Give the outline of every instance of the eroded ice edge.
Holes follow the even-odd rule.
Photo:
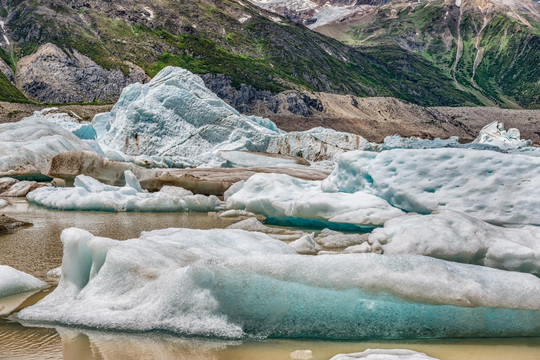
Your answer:
[[[6,297],[17,294],[31,291],[40,290],[49,287],[48,284],[30,275],[6,265],[0,265],[0,299]]]
[[[248,336],[307,337],[346,339],[379,338],[532,336],[540,333],[540,279],[532,275],[444,261],[424,256],[402,255],[350,254],[330,256],[298,256],[291,247],[264,234],[233,230],[216,230],[165,229],[142,233],[139,239],[119,241],[94,236],[87,231],[71,228],[63,231],[64,256],[60,283],[54,292],[36,304],[21,311],[16,318],[22,321],[127,331],[164,331],[182,335],[240,338]]]

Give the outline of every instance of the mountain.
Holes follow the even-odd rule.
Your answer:
[[[22,93],[30,100],[46,103],[114,102],[124,86],[135,81],[145,82],[167,65],[177,65],[199,74],[221,74],[205,77],[206,81],[228,81],[230,86],[237,89],[247,86],[255,92],[263,90],[274,93],[289,89],[371,96],[392,96],[423,105],[476,105],[479,100],[456,87],[451,76],[440,71],[432,61],[393,44],[379,48],[356,49],[242,0],[124,0],[120,2],[101,0],[0,0],[0,71],[0,82],[8,85],[11,77],[15,86],[2,86],[1,100],[20,100]]]
[[[536,0],[442,0],[420,1],[401,0],[393,1],[364,1],[320,0],[316,1],[262,0],[254,3],[277,12],[322,33],[356,46],[358,50],[379,58],[381,46],[384,52],[390,46],[397,46],[406,51],[420,56],[455,81],[457,87],[489,106],[540,108],[540,19],[540,3]]]

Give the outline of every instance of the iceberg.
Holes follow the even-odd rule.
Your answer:
[[[126,184],[123,188],[104,184],[86,175],[79,175],[75,179],[73,188],[62,188],[46,187],[37,189],[27,194],[28,201],[51,209],[92,211],[196,211],[200,212],[215,211],[220,207],[220,200],[215,196],[194,195],[184,189],[171,190],[168,186],[160,192],[150,193],[142,189],[136,177],[127,169],[124,174]]]
[[[457,262],[477,264],[506,270],[526,272],[540,275],[540,226],[526,226],[519,228],[508,228],[492,225],[464,214],[448,210],[444,210],[430,215],[407,215],[389,220],[384,224],[384,228],[375,229],[369,236],[369,243],[380,243],[385,254],[419,254]]]
[[[473,143],[485,144],[508,150],[509,149],[516,149],[530,146],[532,142],[529,140],[521,139],[519,130],[515,128],[511,128],[506,131],[504,129],[504,123],[495,121],[482,128],[478,136]]]
[[[491,223],[502,224],[527,224],[540,225],[540,158],[518,154],[506,154],[487,150],[455,149],[444,149],[402,150],[398,149],[385,151],[378,153],[372,152],[354,151],[342,154],[336,159],[337,165],[332,174],[322,182],[321,188],[326,192],[345,193],[354,193],[361,191],[380,197],[395,207],[410,212],[428,214],[436,210],[448,209],[464,213]]]
[[[296,254],[290,246],[266,235],[238,230],[216,229],[211,230],[167,229],[143,232],[140,238],[120,241],[95,236],[84,230],[72,228],[63,231],[61,237],[64,247],[60,284],[54,291],[39,302],[16,313],[13,319],[27,323],[74,326],[125,331],[164,331],[182,335],[205,336],[225,338],[264,337],[312,337],[344,339],[381,338],[512,336],[538,335],[540,329],[540,279],[533,275],[445,261],[429,257],[412,255],[342,254],[330,256],[308,256]]]
[[[0,298],[31,291],[41,290],[50,287],[47,283],[40,280],[30,275],[5,265],[0,265]]]
[[[62,152],[80,150],[91,151],[95,151],[86,140],[82,140],[72,133],[57,125],[45,119],[43,115],[35,114],[18,122],[0,124],[0,176],[10,176],[25,177],[29,180],[46,178],[42,174],[48,163],[54,156]]]
[[[318,226],[319,227],[356,229],[381,225],[389,219],[397,216],[404,215],[402,211],[393,207],[386,201],[378,197],[363,192],[347,193],[334,193],[321,191],[321,181],[310,181],[302,180],[281,174],[256,174],[243,183],[231,188],[226,195],[226,205],[228,209],[238,209],[264,215],[267,223],[271,223]]]
[[[96,115],[92,123],[97,133],[97,141],[131,156],[144,155],[171,158],[176,165],[197,166],[202,164],[219,167],[217,154],[219,150],[239,150],[264,151],[268,144],[270,137],[281,133],[270,120],[242,115],[206,88],[201,78],[181,68],[167,67],[161,71],[147,84],[136,83],[126,87],[111,112]]]
[[[437,359],[426,355],[425,353],[420,353],[415,351],[404,349],[368,349],[362,352],[347,354],[340,354],[333,357],[329,360],[354,360],[358,359],[373,360],[437,360]]]
[[[144,156],[149,157],[156,161],[160,159],[170,167],[217,167],[226,166],[228,159],[243,166],[267,166],[269,158],[241,156],[237,151],[263,152],[302,157],[310,161],[327,160],[332,159],[335,154],[350,150],[371,148],[371,144],[358,135],[339,132],[329,129],[318,128],[303,132],[293,133],[284,133],[270,119],[243,115],[227,104],[206,88],[201,78],[184,69],[175,67],[167,67],[162,70],[147,84],[132,84],[124,89],[118,101],[109,113],[98,114],[94,117],[92,124],[97,134],[97,139],[111,160],[125,160],[131,157]],[[236,151],[230,155],[224,151]]]

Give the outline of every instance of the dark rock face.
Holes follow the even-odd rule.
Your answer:
[[[222,99],[241,113],[262,115],[266,116],[275,115],[295,115],[307,117],[313,116],[315,112],[319,112],[323,110],[320,100],[307,93],[291,90],[278,93],[274,93],[264,90],[258,90],[251,86],[242,83],[239,88],[233,87],[231,78],[221,74],[206,74],[201,76],[204,81],[206,86]]]
[[[17,73],[16,80],[18,87],[28,98],[47,103],[94,102],[111,102],[116,100],[124,87],[135,82],[146,82],[147,78],[143,70],[130,63],[129,73],[125,75],[120,69],[107,70],[97,64],[89,58],[74,50],[72,54],[68,54],[55,45],[49,43],[42,46],[33,54],[22,58],[17,64]]]
[[[0,215],[0,234],[3,234],[16,229],[23,227],[28,227],[33,226],[33,224],[28,222],[17,220],[13,218],[9,217],[4,214]]]

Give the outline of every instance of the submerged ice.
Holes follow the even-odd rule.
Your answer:
[[[194,195],[185,189],[170,187],[165,187],[159,192],[150,193],[142,189],[136,177],[127,169],[124,174],[126,184],[123,188],[104,184],[88,176],[80,175],[75,178],[74,188],[64,188],[46,187],[37,189],[26,195],[29,202],[50,208],[64,210],[129,211],[214,211],[220,206],[220,200],[215,196]]]
[[[216,230],[165,229],[142,233],[139,239],[120,241],[94,236],[87,231],[72,228],[63,231],[61,238],[64,245],[61,280],[54,292],[36,304],[21,311],[16,317],[21,321],[50,323],[106,329],[141,331],[162,330],[184,335],[211,336],[234,338],[249,336],[274,336],[340,338],[376,338],[490,336],[519,336],[539,334],[540,329],[540,279],[532,275],[444,261],[424,256],[402,255],[351,254],[327,256],[298,256],[291,247],[264,234],[234,230]]]

